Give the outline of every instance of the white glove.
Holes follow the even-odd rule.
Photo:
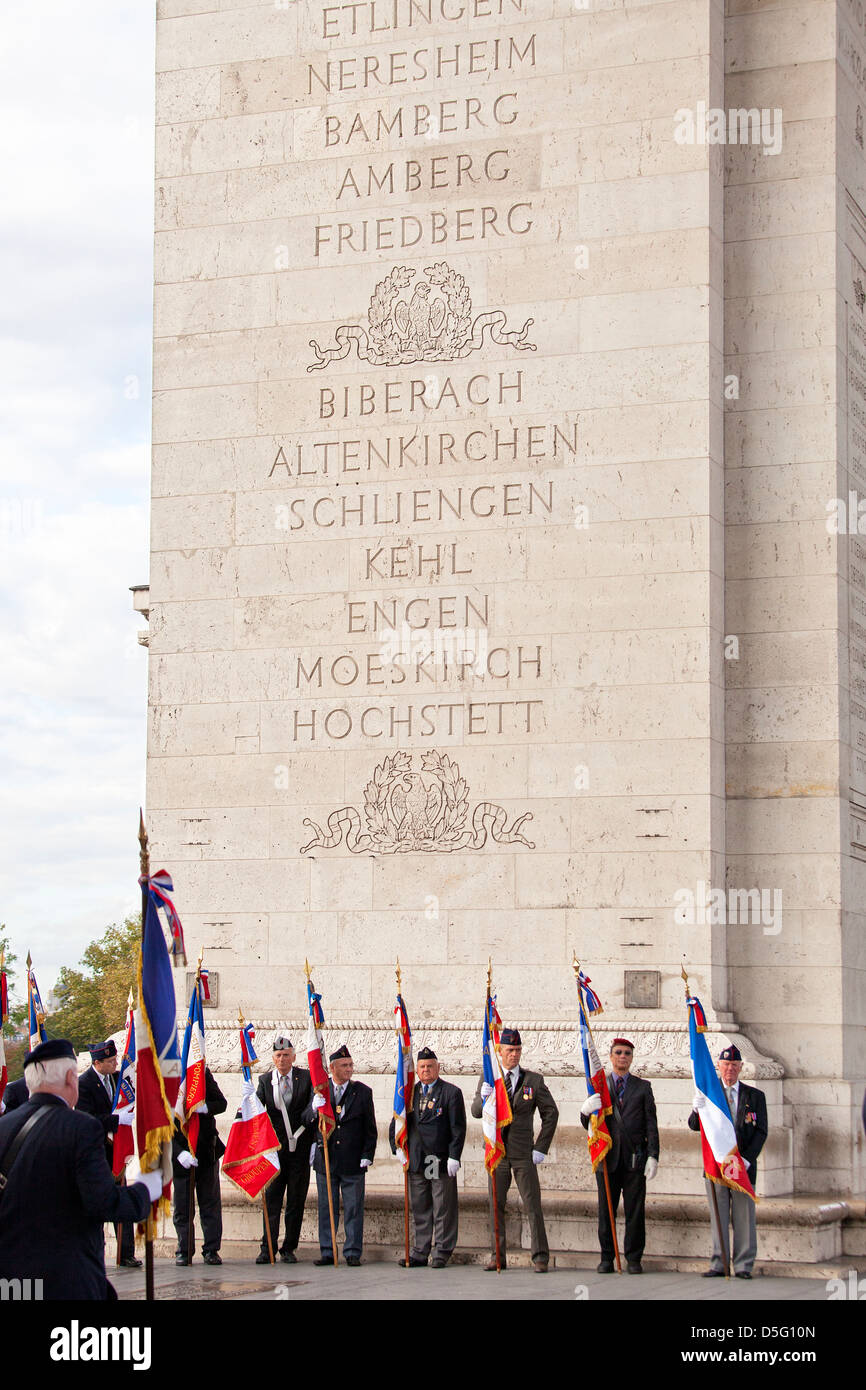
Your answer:
[[[546,1154],[540,1151],[533,1149],[532,1154],[532,1158],[533,1164],[538,1165],[542,1164],[545,1160],[547,1156]]]
[[[183,1150],[178,1153],[177,1160],[181,1167],[188,1170],[198,1166],[198,1160],[194,1157],[192,1153],[187,1150]]]
[[[658,1160],[653,1157],[649,1157],[646,1161],[644,1175],[647,1181],[652,1181],[656,1176],[658,1169]]]
[[[360,1161],[360,1167],[363,1171],[367,1169],[372,1165],[372,1160],[368,1158],[362,1158]]]
[[[743,1161],[748,1171],[751,1167],[751,1161],[749,1160],[743,1159]]]
[[[483,1082],[481,1086],[480,1093],[482,1101],[485,1101],[493,1092],[495,1088],[486,1082]]]
[[[320,1094],[316,1094],[313,1098],[312,1104],[315,1111],[323,1108],[326,1104],[326,1098]]]
[[[447,1174],[449,1178],[455,1178],[461,1166],[459,1160],[454,1158],[447,1158]]]
[[[585,1116],[590,1116],[602,1109],[602,1100],[600,1094],[594,1093],[583,1102],[580,1113]]]
[[[704,1094],[696,1091],[692,1103],[692,1108],[695,1110],[699,1110],[705,1107],[706,1102],[706,1098]]]
[[[130,1186],[136,1183],[140,1183],[146,1187],[151,1205],[161,1197],[163,1189],[163,1174],[158,1170],[146,1173],[142,1173],[137,1159],[133,1158],[127,1168],[127,1185]]]
[[[131,1107],[117,1113],[117,1117],[119,1126],[132,1126],[134,1123],[134,1108]]]

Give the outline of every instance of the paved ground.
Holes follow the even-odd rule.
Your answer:
[[[506,1299],[550,1301],[674,1301],[706,1304],[739,1303],[828,1301],[826,1279],[761,1277],[751,1281],[712,1279],[681,1273],[646,1273],[641,1276],[599,1275],[589,1270],[554,1270],[543,1276],[519,1267],[499,1274],[485,1272],[478,1265],[455,1265],[442,1270],[423,1269],[403,1270],[396,1265],[377,1261],[357,1267],[315,1268],[311,1256],[295,1265],[257,1266],[251,1261],[226,1261],[221,1268],[205,1267],[198,1258],[190,1268],[177,1268],[171,1260],[155,1260],[156,1298],[249,1301],[363,1300],[388,1301],[409,1299],[475,1301]],[[144,1299],[144,1271],[109,1269],[108,1274],[122,1300]]]

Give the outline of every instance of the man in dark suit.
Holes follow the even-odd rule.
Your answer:
[[[78,1096],[77,1055],[68,1040],[53,1039],[39,1045],[25,1059],[25,1074],[32,1092],[28,1101],[0,1121],[0,1169],[7,1181],[0,1194],[0,1278],[42,1280],[42,1297],[47,1300],[103,1300],[116,1297],[105,1275],[103,1222],[133,1223],[144,1219],[150,1205],[162,1192],[161,1174],[141,1174],[136,1164],[129,1172],[129,1186],[118,1187],[105,1160],[103,1130],[93,1117],[74,1109]],[[17,1136],[24,1136],[15,1153]]]
[[[118,1128],[118,1117],[113,1111],[115,1095],[115,1075],[118,1064],[116,1043],[109,1039],[89,1046],[92,1066],[80,1076],[77,1109],[91,1115],[98,1120],[103,1130],[106,1160],[112,1166],[114,1136]],[[122,1226],[120,1266],[131,1268],[139,1268],[143,1262],[134,1256],[134,1229],[132,1223],[127,1223]]]
[[[659,1140],[655,1103],[651,1083],[630,1074],[634,1051],[633,1044],[625,1038],[615,1038],[610,1048],[611,1070],[607,1077],[613,1112],[606,1118],[612,1144],[606,1158],[612,1206],[615,1221],[621,1194],[625,1212],[625,1254],[629,1274],[642,1274],[641,1262],[645,1244],[645,1211],[646,1181],[654,1178],[658,1170]],[[599,1221],[598,1225],[601,1261],[597,1267],[599,1273],[614,1273],[614,1242],[609,1215],[602,1164],[596,1169]],[[601,1097],[594,1093],[581,1106],[581,1123],[588,1129],[590,1115],[601,1108]]]
[[[195,1194],[203,1238],[202,1252],[204,1264],[221,1265],[220,1249],[222,1230],[219,1160],[226,1148],[218,1136],[215,1116],[225,1112],[227,1103],[210,1070],[206,1068],[205,1111],[199,1113],[199,1132],[194,1156],[176,1118],[172,1144],[173,1192],[173,1220],[177,1238],[176,1265],[191,1265],[195,1250],[195,1233],[190,1231],[190,1169],[196,1169]]]
[[[273,1071],[260,1076],[256,1095],[264,1105],[280,1143],[279,1155],[280,1169],[266,1189],[265,1200],[272,1247],[277,1252],[281,1211],[285,1196],[285,1235],[279,1254],[283,1263],[297,1263],[296,1250],[299,1240],[310,1177],[310,1151],[314,1136],[314,1125],[304,1123],[303,1116],[312,1100],[310,1072],[294,1066],[296,1054],[290,1037],[277,1032],[273,1042]],[[255,1263],[270,1263],[270,1257],[263,1215],[263,1230],[261,1248]]]
[[[16,1109],[27,1101],[28,1097],[27,1080],[23,1077],[15,1081],[8,1083],[3,1095],[3,1099],[0,1105],[0,1113],[4,1114]]]
[[[549,1263],[549,1249],[541,1204],[541,1192],[537,1169],[546,1159],[557,1127],[558,1109],[541,1074],[525,1070],[520,1065],[522,1042],[518,1029],[503,1028],[500,1037],[500,1055],[512,1111],[512,1122],[501,1131],[506,1152],[494,1171],[493,1178],[499,1221],[501,1267],[506,1268],[505,1207],[513,1171],[519,1194],[529,1220],[533,1270],[546,1273]],[[471,1107],[473,1117],[481,1119],[484,1101],[491,1090],[481,1077]],[[538,1138],[533,1137],[536,1111],[542,1120]],[[495,1252],[483,1267],[488,1271],[496,1270]],[[495,1242],[494,1224],[491,1214],[491,1241]]]
[[[731,1044],[720,1053],[718,1069],[735,1128],[738,1150],[747,1167],[749,1180],[755,1189],[757,1179],[757,1160],[769,1133],[765,1093],[738,1080],[743,1065],[740,1050]],[[714,1213],[713,1190],[714,1186],[722,1230],[730,1264],[729,1224],[732,1220],[734,1233],[733,1268],[737,1278],[750,1279],[757,1251],[755,1203],[746,1193],[736,1191],[721,1183],[713,1184],[705,1177],[705,1185],[710,1208],[713,1249],[710,1266],[703,1277],[724,1277],[724,1263]],[[688,1122],[690,1130],[700,1130],[700,1113],[707,1101],[702,1092],[696,1092]]]
[[[328,1148],[335,1227],[339,1224],[341,1198],[344,1212],[344,1260],[349,1267],[361,1265],[364,1216],[365,1177],[375,1155],[377,1134],[372,1091],[366,1085],[352,1080],[353,1062],[347,1046],[343,1045],[329,1057],[331,1079],[329,1083],[330,1099],[336,1123],[328,1142]],[[314,1163],[317,1180],[320,1257],[315,1263],[320,1266],[334,1264],[322,1131],[317,1134]],[[324,1096],[316,1094],[304,1115],[304,1123],[318,1123],[318,1112],[326,1102]]]
[[[409,1193],[413,1224],[413,1241],[408,1262],[410,1267],[427,1266],[435,1233],[435,1251],[432,1261],[432,1268],[445,1268],[458,1241],[458,1204],[457,1177],[467,1129],[464,1099],[458,1087],[441,1079],[439,1062],[433,1050],[425,1047],[418,1052],[416,1077],[411,1108],[407,1115],[409,1154]],[[389,1134],[392,1152],[396,1153],[395,1122],[392,1118]],[[405,1256],[398,1262],[405,1267]]]

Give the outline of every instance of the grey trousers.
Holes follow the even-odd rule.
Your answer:
[[[541,1191],[537,1168],[530,1159],[511,1165],[507,1156],[504,1156],[494,1171],[493,1177],[499,1214],[500,1254],[504,1261],[506,1254],[505,1210],[507,1193],[511,1183],[512,1171],[524,1210],[529,1222],[532,1258],[546,1264],[549,1262],[549,1250],[541,1204]],[[495,1231],[491,1212],[491,1250],[495,1252]]]
[[[458,1190],[457,1179],[448,1177],[428,1179],[421,1174],[409,1173],[409,1189],[413,1228],[413,1239],[410,1253],[413,1258],[428,1259],[435,1238],[435,1257],[445,1259],[449,1258],[457,1243],[458,1231]]]
[[[734,1273],[751,1273],[756,1256],[757,1248],[755,1203],[745,1194],[734,1191],[722,1184],[714,1184],[705,1178],[705,1185],[710,1212],[713,1247],[710,1268],[721,1271],[724,1267],[723,1256],[718,1237],[712,1194],[713,1187],[717,1197],[721,1226],[730,1260],[730,1244],[729,1223],[733,1220],[733,1252],[732,1267]]]

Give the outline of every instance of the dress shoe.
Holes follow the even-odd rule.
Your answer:
[[[176,1266],[186,1267],[192,1263],[192,1259],[183,1254],[177,1253],[175,1259]]]
[[[483,1267],[485,1272],[495,1272],[497,1268],[496,1263],[495,1256],[489,1258]],[[504,1271],[507,1267],[506,1262],[503,1258],[500,1263],[500,1269]]]
[[[265,1252],[260,1252],[256,1259],[255,1263],[259,1265],[271,1264],[269,1253]]]
[[[405,1268],[426,1267],[428,1262],[427,1259],[419,1259],[410,1256],[408,1263],[405,1258],[401,1258],[398,1263],[401,1268]]]
[[[360,1267],[362,1262],[359,1256],[349,1256],[344,1259],[345,1264],[350,1267]]]
[[[638,1275],[643,1273],[641,1262],[629,1262],[627,1266],[627,1271],[629,1274]]]
[[[281,1262],[289,1264],[294,1264],[298,1263],[297,1257],[293,1251],[281,1252],[280,1258]]]
[[[614,1273],[614,1265],[612,1261],[602,1260],[597,1266],[596,1272],[603,1274]]]
[[[724,1277],[724,1271],[720,1270],[711,1269],[703,1272],[702,1277],[706,1278],[709,1277]]]
[[[538,1260],[533,1260],[532,1263],[533,1271],[541,1273],[548,1273],[548,1263]]]
[[[334,1261],[332,1256],[323,1256],[313,1262],[316,1267],[333,1266]]]
[[[119,1265],[124,1268],[142,1268],[142,1261],[133,1256],[129,1256],[120,1260]]]
[[[205,1264],[213,1266],[220,1266],[223,1262],[218,1252],[209,1252],[202,1255]]]
[[[745,1271],[735,1273],[736,1278],[751,1280],[752,1278],[752,1273]]]

